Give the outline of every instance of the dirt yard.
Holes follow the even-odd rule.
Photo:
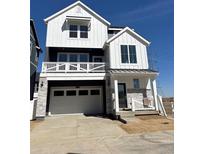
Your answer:
[[[165,119],[167,118],[160,116],[155,115],[151,116],[139,116],[135,118],[137,119],[131,122],[126,123],[128,124],[121,124],[120,127],[126,131],[126,132],[130,134],[141,133],[153,132],[158,131],[169,130],[173,130],[174,128],[174,120],[170,119]]]

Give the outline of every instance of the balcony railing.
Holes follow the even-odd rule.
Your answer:
[[[42,73],[48,73],[52,72],[54,73],[58,72],[65,73],[74,72],[72,73],[81,72],[88,72],[86,73],[93,72],[105,72],[105,63],[91,62],[43,62],[42,67]]]

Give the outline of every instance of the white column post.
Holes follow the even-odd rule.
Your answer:
[[[118,112],[119,112],[119,102],[118,89],[118,80],[114,80],[114,85],[115,99],[115,111]]]
[[[159,110],[157,98],[157,90],[156,83],[156,79],[155,79],[151,80],[153,94],[155,105],[156,111],[158,111]]]

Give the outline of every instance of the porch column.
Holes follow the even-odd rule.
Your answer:
[[[115,111],[118,112],[119,112],[119,102],[118,89],[118,80],[114,80],[114,85],[115,99]]]
[[[152,88],[154,100],[156,111],[159,111],[158,103],[157,98],[157,90],[156,83],[156,79],[152,79],[154,80],[151,80]]]

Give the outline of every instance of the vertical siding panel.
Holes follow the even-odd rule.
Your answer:
[[[64,22],[67,15],[71,15],[75,14],[76,15],[75,11],[77,6],[65,12],[53,19],[47,23],[51,26],[47,29],[47,46],[66,47],[75,47],[94,48],[103,48],[105,42],[107,38],[107,33],[106,28],[107,30],[107,25],[106,25],[96,18],[90,14],[82,8],[82,14],[79,15],[82,16],[90,16],[91,18],[91,30],[89,33],[89,37],[86,41],[86,39],[69,39],[68,34],[68,30],[64,31],[62,31],[62,27]]]
[[[147,61],[146,52],[146,48],[143,44],[143,63],[144,61],[143,66],[145,68],[147,68]]]
[[[109,63],[111,63],[111,67],[117,69],[147,69],[147,60],[146,49],[144,45],[140,42],[137,40],[132,36],[126,32],[120,36],[110,43],[111,60],[113,60]],[[123,45],[121,44],[134,45],[136,46],[137,60],[138,63],[136,64],[121,64],[121,56],[120,45]]]

